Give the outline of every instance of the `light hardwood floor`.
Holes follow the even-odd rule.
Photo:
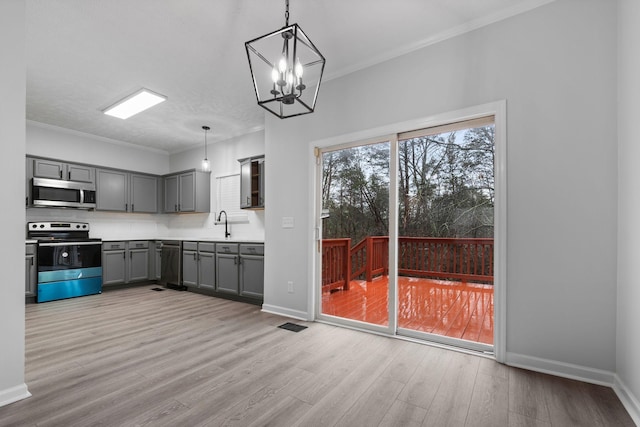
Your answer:
[[[175,290],[153,291],[150,285],[68,300],[26,305],[26,380],[32,397],[0,408],[0,426],[355,426],[631,426],[635,425],[611,389],[503,366],[489,359],[415,343],[316,323],[292,321],[309,327],[298,333],[276,327],[293,320],[260,312],[258,306]]]

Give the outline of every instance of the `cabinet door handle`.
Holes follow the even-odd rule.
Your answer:
[[[62,169],[61,171],[60,169],[59,176],[61,180],[63,176],[63,174]]]
[[[129,204],[125,203],[125,211],[128,211],[128,205]]]
[[[197,261],[198,260],[197,255],[194,251],[193,257],[195,261],[196,260]]]
[[[126,254],[127,253],[123,252],[123,259],[126,259]]]
[[[174,206],[174,210],[176,213],[178,209],[178,205],[176,203]]]
[[[134,212],[134,205],[132,202],[131,212]]]

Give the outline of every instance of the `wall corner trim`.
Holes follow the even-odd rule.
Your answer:
[[[7,405],[26,398],[30,397],[31,395],[27,388],[27,385],[23,383],[23,384],[18,385],[4,390],[0,390],[0,407]]]
[[[640,402],[637,397],[633,395],[633,394],[623,381],[619,377],[616,373],[614,377],[613,389],[616,394],[631,417],[635,424],[640,426]]]
[[[506,364],[510,366],[521,368],[566,378],[573,379],[589,383],[611,387],[614,385],[614,372],[607,371],[573,364],[514,353],[507,351]]]
[[[312,320],[307,312],[297,310],[293,310],[288,308],[277,306],[270,305],[266,304],[262,304],[262,312],[283,316],[305,321]]]

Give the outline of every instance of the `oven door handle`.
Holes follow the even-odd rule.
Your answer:
[[[101,245],[101,242],[97,242],[93,241],[95,242],[54,242],[38,243],[39,246],[47,247],[62,246],[75,246],[96,245]]]

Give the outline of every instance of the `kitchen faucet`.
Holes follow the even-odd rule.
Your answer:
[[[218,219],[217,221],[220,222],[221,221],[221,217],[224,212],[225,215],[225,239],[231,236],[231,234],[228,230],[227,214],[226,211],[222,210],[221,210],[219,214]]]

